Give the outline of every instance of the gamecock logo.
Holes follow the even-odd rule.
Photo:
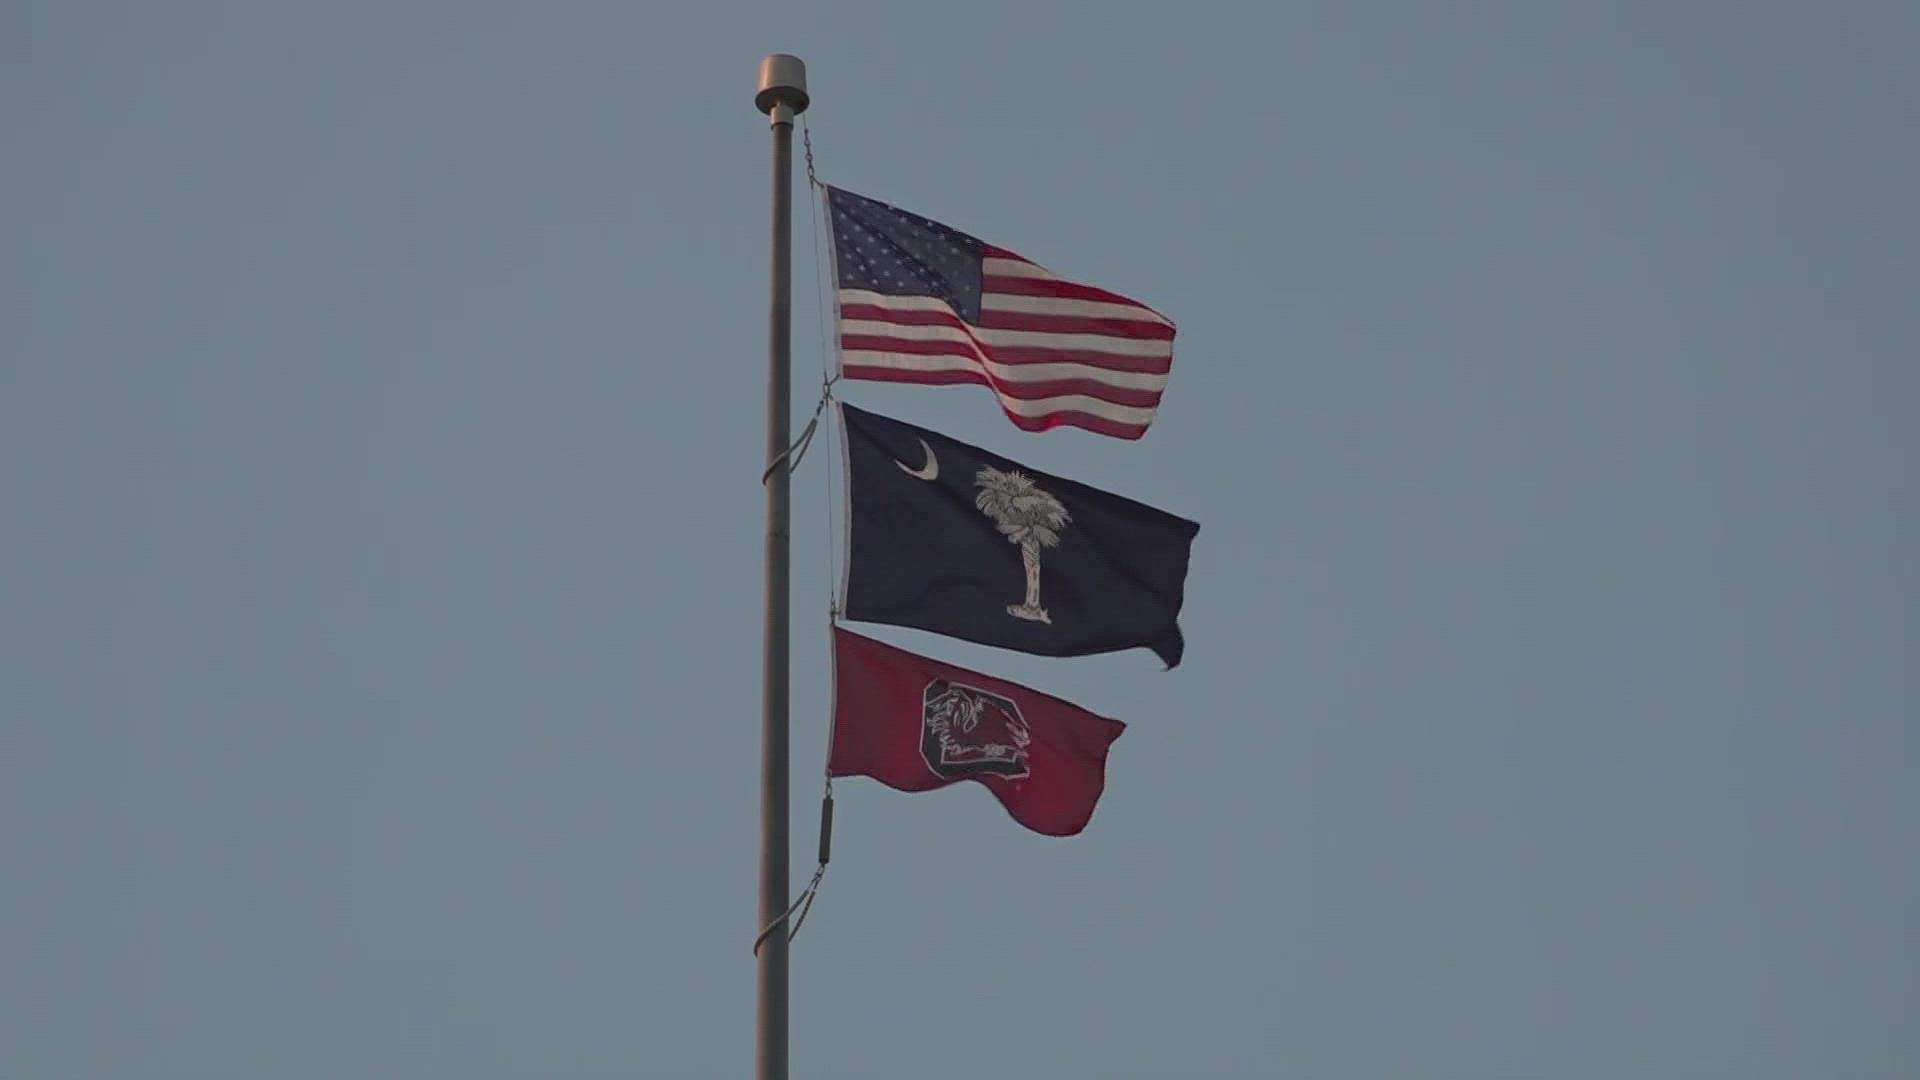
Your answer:
[[[922,754],[929,767],[942,778],[957,778],[983,773],[1018,779],[1028,775],[1029,729],[1016,704],[1005,697],[944,679],[931,682],[923,692]]]

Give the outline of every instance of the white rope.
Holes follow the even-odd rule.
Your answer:
[[[826,330],[834,314],[825,295],[824,283],[834,272],[821,221],[823,188],[816,176],[810,128],[803,114],[801,122],[810,195],[810,237],[815,259],[816,329],[820,352],[823,397],[822,406],[830,399],[833,385],[837,380]],[[837,621],[838,539],[835,527],[834,471],[831,450],[826,470],[827,572],[828,624],[833,625]]]

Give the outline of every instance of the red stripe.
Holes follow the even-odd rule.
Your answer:
[[[1039,417],[1023,417],[1008,412],[1008,417],[1016,426],[1028,431],[1044,431],[1063,426],[1078,427],[1101,434],[1135,441],[1145,434],[1147,427],[1140,425],[1131,425],[1073,410],[1064,410]]]
[[[871,381],[902,382],[935,385],[992,385],[981,372],[970,370],[918,371],[858,364],[844,364],[841,370],[844,377]]]
[[[981,325],[987,328],[1018,330],[1048,333],[1073,333],[1092,334],[1138,340],[1158,340],[1171,341],[1175,336],[1175,328],[1160,322],[1127,320],[1123,318],[1069,316],[990,309],[983,309]]]
[[[1160,320],[1165,317],[1138,301],[1104,289],[1056,278],[1046,279],[1024,278],[987,274],[983,283],[983,292],[1093,300],[1115,303],[1141,308]],[[1012,251],[989,244],[983,244],[983,256],[1020,262],[1049,273],[1044,267]]]
[[[1128,424],[1076,410],[1065,409],[1035,417],[1024,416],[1005,409],[1003,404],[1003,411],[1014,424],[1024,430],[1035,432],[1066,426],[1077,427],[1109,436],[1132,440],[1142,438],[1147,426]],[[977,384],[990,385],[981,373],[968,371],[918,372],[858,365],[845,365],[840,373],[846,378],[875,381],[929,385]]]
[[[1109,291],[1092,286],[1056,279],[1026,278],[988,274],[983,280],[983,293],[1088,300],[1120,304],[1140,308],[1144,311],[1151,311],[1146,305]]]
[[[1011,397],[1033,399],[1056,396],[1063,393],[1080,393],[1116,404],[1150,408],[1157,406],[1165,391],[1117,386],[1088,377],[1031,381],[995,379],[981,366],[964,371],[951,371],[938,373],[955,376],[966,375],[971,380],[994,386]],[[914,356],[950,356],[978,364],[978,358],[964,344],[953,342],[906,341],[857,335],[845,339],[844,348]]]
[[[1117,405],[1152,409],[1158,406],[1163,395],[1161,391],[1118,387],[1086,378],[1074,378],[1024,382],[996,379],[983,370],[975,368],[966,370],[914,371],[914,375],[925,375],[946,383],[967,382],[990,386],[1006,396],[1022,400],[1038,400],[1070,394],[1084,395]],[[856,363],[847,365],[849,370],[900,370]]]
[[[1091,334],[1134,340],[1173,340],[1175,329],[1163,323],[1115,318],[1096,318],[994,310],[984,310],[978,326],[983,328],[1016,330],[1043,333]],[[970,331],[973,327],[949,309],[895,309],[862,302],[846,302],[841,305],[842,318],[882,321],[903,325],[941,325]]]
[[[949,326],[964,330],[969,329],[968,324],[951,310],[937,309],[895,309],[864,303],[841,303],[840,310],[842,319],[883,321],[899,325],[934,325]]]
[[[843,334],[841,340],[842,350],[861,350],[923,356],[955,356],[977,361],[983,356],[995,362],[1010,365],[1045,363],[1074,363],[1115,372],[1154,374],[1166,374],[1169,366],[1168,358],[1132,357],[1116,357],[1106,354],[1091,354],[1070,350],[974,346],[959,341],[906,339],[879,334]]]

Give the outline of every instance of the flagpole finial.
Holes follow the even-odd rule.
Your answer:
[[[799,58],[788,54],[777,53],[766,56],[761,62],[755,104],[760,111],[769,114],[772,123],[791,123],[794,116],[809,107],[810,97],[807,89],[805,65]]]

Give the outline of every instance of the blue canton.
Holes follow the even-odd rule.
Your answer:
[[[839,288],[863,289],[891,296],[930,296],[946,302],[965,321],[978,324],[981,310],[983,242],[955,229],[868,198],[828,186]]]

